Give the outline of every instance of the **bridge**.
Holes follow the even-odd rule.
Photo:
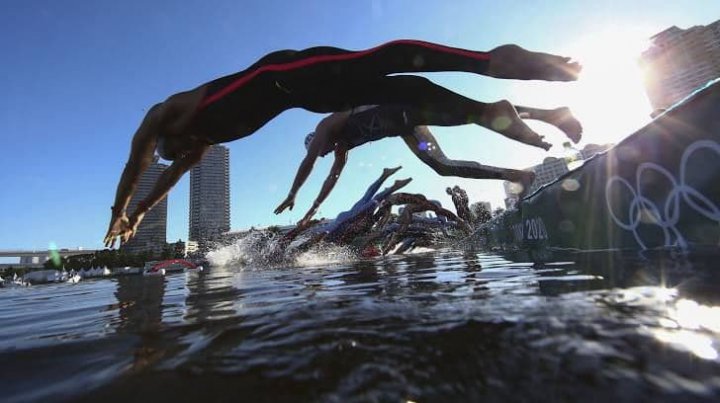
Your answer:
[[[42,267],[45,262],[50,258],[51,253],[56,252],[61,257],[66,257],[80,255],[92,254],[98,251],[97,249],[84,249],[80,248],[74,249],[61,248],[63,249],[51,250],[47,249],[39,250],[20,250],[0,249],[0,257],[16,257],[21,259],[18,263],[4,263],[0,264],[0,270],[11,266],[20,267],[28,267],[33,268]]]

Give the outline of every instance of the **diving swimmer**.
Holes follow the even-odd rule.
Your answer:
[[[418,76],[390,74],[421,72],[460,71],[507,79],[566,81],[576,80],[581,69],[580,65],[569,58],[529,51],[515,45],[504,45],[487,52],[468,50],[415,40],[395,40],[367,50],[353,51],[332,47],[316,47],[298,51],[282,50],[268,54],[243,71],[216,79],[191,90],[173,95],[150,108],[133,137],[129,157],[118,184],[109,227],[103,243],[111,248],[119,236],[121,243],[127,242],[135,233],[145,214],[160,201],[186,172],[201,160],[211,145],[248,137],[285,110],[299,108],[318,113],[345,111],[361,105],[393,104],[414,106],[437,105],[467,115],[487,116],[494,104],[484,104],[459,95]],[[174,162],[163,173],[150,193],[129,216],[126,209],[136,189],[140,176],[149,166],[156,150],[161,157]],[[502,133],[543,147],[542,139],[519,120],[511,115],[512,124]]]
[[[483,115],[467,114],[447,109],[440,105],[425,105],[418,107],[407,105],[382,105],[362,106],[346,111],[334,113],[323,119],[317,126],[315,131],[307,135],[305,142],[307,153],[299,167],[294,181],[286,199],[275,210],[276,215],[294,206],[295,196],[309,175],[317,158],[333,153],[334,162],[319,194],[301,222],[311,219],[334,187],[347,161],[347,154],[351,149],[383,138],[401,136],[409,148],[418,158],[440,175],[479,179],[496,179],[518,182],[528,189],[535,178],[533,172],[487,166],[473,161],[460,161],[447,158],[427,126],[457,126],[472,123],[495,130],[498,126],[492,123],[499,117],[508,116],[515,120],[509,125],[525,125],[519,118],[539,120],[556,126],[575,142],[580,141],[582,126],[566,107],[549,110],[515,106],[505,100],[494,104],[486,104]],[[517,131],[498,130],[502,134],[517,141],[547,149],[551,146],[541,138],[525,130]],[[469,214],[462,219],[468,220]]]

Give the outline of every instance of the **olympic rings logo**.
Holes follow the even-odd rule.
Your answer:
[[[632,231],[635,239],[642,249],[648,249],[638,232],[638,228],[641,223],[655,225],[662,229],[664,237],[664,246],[677,246],[683,249],[687,249],[687,241],[677,227],[680,217],[680,198],[694,210],[710,220],[720,223],[720,208],[707,197],[688,184],[687,169],[687,164],[690,157],[699,150],[708,149],[720,155],[720,144],[711,140],[699,140],[687,147],[681,159],[679,177],[679,181],[665,168],[655,163],[645,162],[639,165],[636,172],[636,184],[635,188],[624,178],[615,175],[607,181],[605,189],[606,204],[611,217],[615,224],[627,231]],[[642,181],[643,175],[651,170],[665,177],[672,184],[672,188],[663,206],[659,206],[643,194]],[[615,187],[625,187],[630,193],[632,197],[628,213],[629,222],[624,222],[615,214],[610,191]],[[649,220],[643,220],[643,215],[649,216]]]

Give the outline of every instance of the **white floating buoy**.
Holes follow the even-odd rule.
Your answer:
[[[77,283],[80,281],[81,281],[81,276],[77,274],[72,274],[74,275],[69,276],[66,281],[67,282],[72,284]]]

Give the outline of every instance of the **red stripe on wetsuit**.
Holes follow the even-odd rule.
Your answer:
[[[221,90],[210,96],[203,99],[199,107],[201,109],[217,101],[236,90],[253,78],[259,74],[268,71],[287,71],[325,62],[348,60],[356,58],[360,58],[377,51],[387,46],[397,44],[407,44],[416,45],[456,54],[479,60],[490,60],[490,54],[454,48],[432,43],[414,40],[396,40],[367,50],[338,55],[323,55],[310,57],[305,59],[287,63],[264,65],[242,77],[239,78]]]

